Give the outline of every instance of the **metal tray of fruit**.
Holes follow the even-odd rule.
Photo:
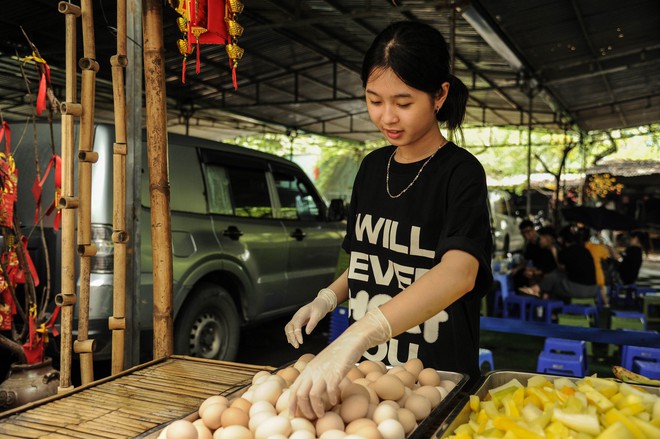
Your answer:
[[[550,381],[560,378],[567,379],[574,383],[584,378],[526,372],[510,371],[492,371],[485,375],[481,383],[472,394],[479,397],[481,401],[488,395],[489,390],[505,385],[515,378],[525,387],[527,383],[530,378],[540,376],[544,377]],[[446,438],[452,435],[457,428],[464,423],[468,422],[471,410],[468,395],[459,402],[436,431],[426,437],[441,438]],[[660,388],[652,386],[648,386],[635,384],[635,387],[640,388],[652,394],[660,395]]]

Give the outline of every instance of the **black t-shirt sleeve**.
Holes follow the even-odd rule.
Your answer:
[[[492,248],[492,241],[488,209],[488,197],[485,172],[477,159],[467,160],[455,168],[454,173],[449,181],[447,217],[443,225],[436,251],[437,263],[447,251],[454,249],[465,251],[475,257],[479,263],[479,269],[475,285],[475,290],[483,293],[487,292],[492,281],[492,274],[490,268],[490,259]]]

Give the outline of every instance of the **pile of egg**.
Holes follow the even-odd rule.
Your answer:
[[[310,420],[299,414],[291,416],[289,412],[289,387],[312,358],[313,354],[304,354],[291,366],[279,370],[274,374],[263,370],[255,374],[250,385],[241,396],[230,400],[221,395],[211,396],[200,405],[198,412],[200,418],[193,422],[177,420],[162,431],[159,439],[328,439],[404,439],[419,425],[455,386],[454,381],[443,379],[436,370],[424,367],[419,359],[410,360],[402,366],[388,368],[381,362],[363,361],[351,369],[340,386],[341,391],[340,402],[332,407],[328,402],[325,413],[321,418]]]

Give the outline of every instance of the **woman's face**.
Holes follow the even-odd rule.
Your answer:
[[[441,141],[440,133],[434,110],[442,106],[446,97],[449,86],[448,82],[443,85],[443,95],[433,98],[427,93],[406,85],[390,68],[384,70],[378,69],[372,72],[367,83],[365,92],[368,112],[373,123],[384,135],[391,144],[401,147],[414,147],[418,146],[428,148],[435,145]]]

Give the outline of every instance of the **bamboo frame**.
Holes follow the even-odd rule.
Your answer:
[[[169,209],[169,186],[167,164],[168,157],[167,150],[166,91],[164,73],[164,55],[162,13],[162,0],[144,0],[143,5],[144,40],[143,44],[146,105],[147,142],[150,179],[151,220],[153,271],[153,355],[155,359],[170,355],[173,351],[173,313],[172,298],[173,286],[171,240],[171,221]]]
[[[58,389],[60,393],[67,392],[74,388],[71,384],[71,371],[73,307],[76,301],[75,256],[74,252],[75,214],[75,209],[78,203],[70,203],[74,198],[74,153],[74,117],[81,113],[75,114],[77,109],[81,109],[80,105],[76,103],[77,82],[76,65],[76,20],[81,14],[80,8],[69,3],[62,1],[58,4],[58,11],[65,14],[66,38],[65,58],[66,72],[65,90],[66,102],[62,103],[63,109],[68,111],[62,111],[62,185],[61,190],[62,198],[57,202],[62,208],[62,218],[61,237],[62,241],[61,272],[61,284],[62,292],[56,296],[55,301],[61,308],[60,385]]]
[[[80,354],[81,383],[86,384],[94,380],[93,375],[93,353],[87,349],[75,348],[88,345],[89,323],[89,309],[91,258],[96,254],[96,248],[91,242],[91,187],[92,165],[97,157],[93,152],[93,133],[96,75],[99,69],[99,65],[96,61],[92,0],[81,0],[83,48],[83,56],[78,63],[82,71],[81,90],[81,98],[82,112],[80,124],[80,131],[78,173],[79,202],[78,217],[78,231],[77,238],[80,261],[80,283],[78,313],[78,338],[73,350]]]
[[[124,370],[125,331],[126,327],[125,313],[126,303],[126,245],[128,238],[126,230],[126,157],[127,151],[126,118],[126,106],[124,82],[124,70],[128,63],[126,46],[127,42],[127,23],[126,0],[117,0],[117,54],[110,59],[112,76],[114,104],[115,128],[115,141],[113,152],[113,231],[112,238],[114,245],[113,298],[113,314],[109,319],[108,325],[112,333],[112,357],[111,372],[113,376]]]

